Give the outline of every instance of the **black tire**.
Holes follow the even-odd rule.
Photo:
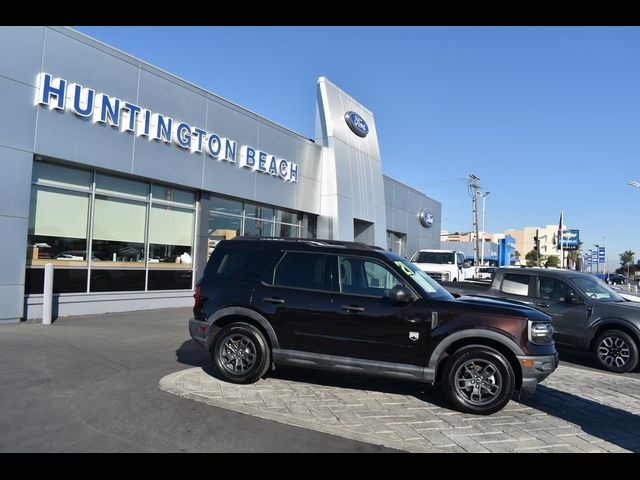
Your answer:
[[[600,365],[606,370],[617,373],[624,373],[632,370],[638,365],[638,346],[635,340],[631,336],[624,332],[619,330],[607,330],[599,335],[594,342],[593,351]]]
[[[484,415],[492,414],[502,409],[511,400],[515,387],[515,375],[509,362],[499,351],[483,345],[469,345],[458,350],[448,359],[442,379],[442,387],[445,395],[454,408],[463,412]]]
[[[259,330],[250,324],[246,323],[232,323],[219,331],[210,352],[213,363],[219,375],[225,380],[233,383],[244,384],[254,383],[264,375],[270,366],[270,351],[267,341]]]

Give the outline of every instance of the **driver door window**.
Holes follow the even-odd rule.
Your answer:
[[[403,283],[397,275],[389,269],[381,264],[373,261],[358,257],[339,257],[340,281],[341,293],[371,296],[381,298],[388,297],[390,290],[397,285],[403,285]]]
[[[566,302],[570,296],[576,296],[575,292],[563,281],[548,277],[539,277],[539,298],[540,298],[554,302]]]

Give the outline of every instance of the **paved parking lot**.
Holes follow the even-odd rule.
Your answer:
[[[462,414],[446,409],[438,390],[415,383],[399,382],[307,370],[279,369],[254,385],[237,386],[220,382],[211,375],[211,358],[188,337],[187,322],[191,308],[172,309],[60,318],[51,327],[32,322],[0,326],[0,452],[331,452],[460,451],[640,451],[640,373],[613,375],[586,367],[563,366],[546,380],[535,395],[510,404],[502,411],[486,418]],[[575,364],[583,364],[588,355],[575,355]]]
[[[413,384],[348,377],[320,372],[290,369],[278,371],[253,385],[235,385],[215,379],[210,367],[191,368],[168,375],[160,381],[160,388],[182,397],[258,417],[411,452],[640,452],[640,380],[565,366],[561,367],[541,385],[535,395],[510,402],[505,409],[490,416],[477,416],[459,413],[446,408],[436,389]]]

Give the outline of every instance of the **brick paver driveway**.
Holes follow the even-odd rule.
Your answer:
[[[582,370],[561,365],[538,389],[535,394],[510,403],[501,411],[489,416],[476,416],[449,410],[436,389],[415,383],[393,382],[303,370],[277,370],[267,378],[251,385],[235,385],[216,379],[209,367],[188,369],[164,377],[160,382],[161,389],[189,399],[263,418],[363,441],[414,452],[640,452],[640,380],[603,373]]]

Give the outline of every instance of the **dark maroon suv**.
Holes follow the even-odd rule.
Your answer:
[[[195,341],[210,352],[216,370],[223,379],[237,383],[254,383],[277,365],[297,366],[441,384],[452,406],[465,412],[489,414],[504,408],[516,390],[533,394],[538,383],[554,371],[558,362],[550,317],[534,309],[489,299],[455,298],[414,265],[403,258],[378,248],[355,243],[304,239],[236,239],[220,242],[215,249],[196,288],[194,316],[189,323],[190,334]]]

